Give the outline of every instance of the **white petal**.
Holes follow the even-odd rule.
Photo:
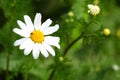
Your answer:
[[[47,42],[51,41],[49,42],[53,41],[51,42],[58,42],[56,43],[60,42],[60,38],[59,37],[49,36],[45,36],[45,41]]]
[[[34,30],[34,27],[30,17],[28,15],[24,15],[24,19],[26,24],[28,28],[31,32]]]
[[[57,31],[59,29],[59,25],[55,25],[54,27],[49,27],[43,30],[44,35],[48,35],[53,33]]]
[[[47,51],[53,56],[55,56],[55,52],[51,46],[43,42],[43,44]]]
[[[39,57],[40,52],[39,48],[39,44],[35,43],[37,44],[34,44],[33,51],[33,58],[36,59]]]
[[[31,35],[29,33],[23,30],[16,28],[14,28],[13,31],[14,32],[19,35],[23,37],[29,37]]]
[[[14,43],[14,46],[17,46],[23,43],[27,38],[23,38],[18,40],[17,39]]]
[[[40,29],[41,23],[41,14],[39,13],[37,13],[34,20],[34,25],[35,29],[38,29],[36,30]]]
[[[48,57],[49,55],[47,51],[41,43],[39,46],[40,51],[43,56]]]
[[[18,20],[17,21],[17,22],[21,29],[24,29],[26,26],[22,21]]]
[[[27,27],[22,21],[18,20],[17,21],[17,22],[21,29],[27,31],[29,33],[31,33]]]
[[[26,55],[27,55],[33,50],[34,42],[31,41],[27,47],[25,48],[24,53]]]
[[[90,10],[88,10],[88,13],[90,13]]]
[[[47,36],[46,35],[45,40],[44,42],[50,45],[56,46],[59,50],[60,48],[60,44],[59,46],[60,38],[59,37]]]
[[[88,4],[88,7],[89,9],[93,7],[93,5],[92,4]]]
[[[40,29],[42,32],[45,28],[49,27],[52,22],[52,20],[50,19],[48,19],[41,25]]]
[[[22,21],[18,20],[17,21],[17,22],[21,29],[24,29],[26,26]]]
[[[28,45],[29,47],[29,43],[30,44],[32,40],[30,38],[26,38],[26,40],[20,45],[19,49],[25,49]]]
[[[60,48],[60,47],[59,43],[50,42],[52,43],[47,43],[47,44],[57,47],[59,50]]]

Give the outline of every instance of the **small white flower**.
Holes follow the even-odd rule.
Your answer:
[[[88,13],[89,13],[95,16],[100,13],[100,10],[99,6],[91,4],[88,4],[88,10],[89,8]]]
[[[52,22],[52,20],[48,19],[42,24],[41,23],[41,19],[42,17],[40,13],[37,13],[35,16],[34,23],[32,23],[31,19],[28,15],[24,15],[24,17],[25,23],[21,22],[23,21],[17,20],[17,22],[20,27],[20,29],[18,28],[14,28],[13,31],[17,34],[23,37],[23,38],[20,39],[15,41],[14,46],[19,46],[19,49],[24,49],[24,54],[27,55],[31,53],[32,51],[33,58],[36,59],[38,58],[40,53],[44,56],[47,57],[49,56],[48,52],[53,56],[55,56],[55,52],[51,46],[54,46],[58,48],[59,50],[60,48],[60,44],[59,46],[60,38],[58,37],[52,36],[48,36],[51,34],[55,32],[59,29],[59,25],[57,24],[54,26],[50,26],[50,25]]]
[[[115,65],[112,65],[113,70],[118,71],[119,70],[119,66],[117,64],[113,64]]]

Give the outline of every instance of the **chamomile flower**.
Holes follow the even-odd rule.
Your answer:
[[[60,39],[59,37],[51,36],[50,34],[54,33],[55,32],[59,29],[59,25],[57,24],[53,26],[50,26],[52,22],[52,20],[51,19],[47,19],[44,23],[41,23],[41,19],[42,17],[40,13],[37,13],[35,16],[34,22],[33,24],[31,19],[28,15],[24,15],[24,17],[25,23],[19,20],[17,20],[17,22],[20,27],[21,28],[14,28],[13,31],[17,34],[21,36],[22,38],[17,40],[14,42],[14,46],[19,46],[19,49],[24,50],[24,54],[27,55],[31,53],[32,51],[33,58],[36,59],[38,58],[40,53],[45,57],[48,57],[49,56],[49,52],[52,56],[55,56],[55,52],[53,48],[51,47],[53,46],[58,47],[56,48],[60,49],[60,44],[59,46]]]
[[[99,6],[91,4],[88,4],[88,10],[89,8],[88,13],[89,13],[94,16],[98,15],[100,13],[100,9]]]

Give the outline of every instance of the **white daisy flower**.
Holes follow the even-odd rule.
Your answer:
[[[88,13],[89,13],[95,16],[100,13],[100,10],[99,6],[91,4],[88,4],[88,10],[89,8]]]
[[[49,35],[55,32],[59,29],[59,25],[57,24],[53,26],[51,26],[49,25],[53,22],[52,21],[51,19],[47,19],[42,25],[41,23],[41,19],[42,17],[40,13],[37,13],[35,16],[34,23],[32,23],[31,19],[28,15],[24,15],[24,17],[25,23],[21,22],[23,21],[17,20],[17,22],[20,27],[20,29],[18,28],[14,28],[13,31],[17,34],[23,37],[23,38],[20,39],[15,41],[14,46],[19,46],[19,49],[24,49],[24,54],[27,55],[31,53],[32,51],[33,58],[36,59],[38,58],[40,53],[45,57],[48,57],[49,56],[48,52],[53,56],[55,56],[55,52],[51,46],[54,46],[58,48],[59,50],[60,48],[60,44],[59,46],[60,39],[59,37],[51,36]]]

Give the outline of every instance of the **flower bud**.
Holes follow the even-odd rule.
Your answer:
[[[74,15],[74,14],[71,10],[69,13],[68,11],[68,16],[73,17]]]
[[[103,31],[103,33],[105,36],[109,36],[110,34],[110,29],[109,28],[105,28]]]
[[[60,55],[59,59],[61,62],[65,59],[61,56]]]
[[[113,64],[115,65],[112,65],[113,70],[118,71],[119,70],[119,66],[117,64]]]
[[[117,29],[117,30],[116,34],[119,39],[120,37],[120,29]]]

